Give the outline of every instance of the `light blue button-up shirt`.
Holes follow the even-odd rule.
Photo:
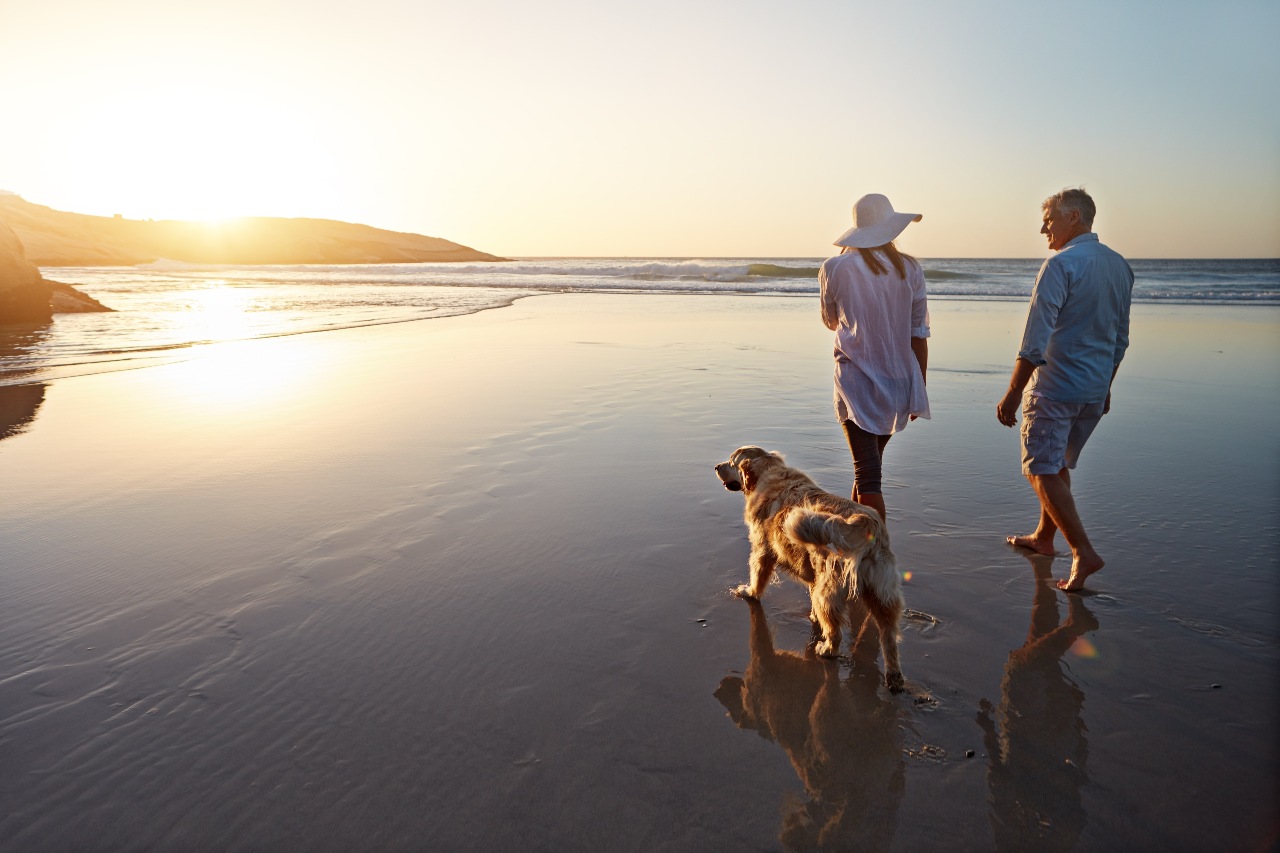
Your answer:
[[[1034,287],[1019,356],[1037,366],[1029,390],[1053,400],[1070,403],[1091,403],[1105,400],[1116,367],[1121,363],[1129,343],[1129,322],[1134,274],[1123,256],[1100,243],[1096,234],[1086,233],[1076,237],[1042,265]]]

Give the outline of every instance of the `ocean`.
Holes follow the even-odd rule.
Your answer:
[[[257,266],[206,266],[167,261],[132,267],[51,267],[41,270],[47,279],[71,284],[116,310],[112,313],[58,315],[50,326],[36,329],[0,328],[0,385],[14,385],[111,370],[131,369],[184,357],[182,350],[215,343],[452,316],[505,306],[520,298],[544,293],[589,292],[724,294],[764,297],[816,294],[819,258],[765,259],[735,258],[527,258],[501,263]],[[1280,259],[1255,260],[1133,260],[1136,301],[1182,304],[1280,304]],[[1042,260],[1038,259],[922,259],[932,299],[1026,300]]]

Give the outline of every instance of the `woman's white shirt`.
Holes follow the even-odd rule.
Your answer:
[[[901,279],[887,258],[883,259],[888,272],[879,275],[870,270],[860,253],[852,252],[827,259],[819,271],[823,323],[835,331],[835,409],[839,421],[851,420],[865,431],[879,435],[891,434],[905,428],[912,415],[929,419],[930,413],[924,378],[911,346],[911,338],[927,338],[930,333],[925,280],[922,267],[915,260],[906,260],[906,280]]]

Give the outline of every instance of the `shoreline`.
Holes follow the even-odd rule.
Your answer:
[[[0,361],[0,387],[46,383],[61,380],[154,366],[132,364],[135,358],[163,358],[164,354],[197,354],[202,348],[244,344],[260,340],[434,321],[452,317],[476,315],[509,307],[524,299],[571,294],[584,296],[625,297],[650,296],[658,298],[681,297],[816,300],[816,294],[753,292],[690,292],[647,290],[567,291],[532,289],[528,292],[504,294],[505,300],[492,304],[459,308],[448,313],[411,317],[378,319],[360,323],[280,331],[247,338],[163,344],[118,352],[139,354],[115,359],[41,365],[11,369],[12,373],[24,372],[22,378],[10,379],[5,377],[3,363]],[[1161,307],[1182,309],[1235,310],[1249,312],[1251,317],[1238,319],[1273,324],[1280,328],[1280,302],[1246,302],[1238,300],[1208,301],[1191,301],[1171,299],[1134,300],[1134,311],[1141,312]],[[983,305],[1026,305],[1026,297],[930,294],[930,303],[971,303]],[[79,372],[67,372],[73,368],[94,368]],[[5,342],[0,337],[0,355]],[[9,331],[22,331],[26,328],[15,327]],[[187,360],[176,355],[177,360]]]

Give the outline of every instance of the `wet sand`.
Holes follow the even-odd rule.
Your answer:
[[[1017,434],[997,424],[993,409],[1006,383],[1026,307],[1016,303],[934,302],[929,386],[934,416],[894,438],[885,457],[890,524],[911,610],[901,650],[910,693],[892,697],[880,686],[874,636],[837,664],[808,656],[807,599],[793,582],[772,587],[758,607],[729,595],[747,569],[740,496],[722,490],[710,467],[742,443],[776,448],[832,491],[848,492],[853,471],[830,408],[830,341],[812,298],[551,295],[471,316],[205,348],[181,363],[0,391],[0,649],[0,848],[7,850],[555,850],[1264,850],[1277,836],[1280,488],[1280,311],[1256,308],[1136,305],[1131,352],[1116,383],[1112,414],[1100,425],[1073,479],[1084,520],[1107,564],[1084,597],[1054,591],[1070,559],[1032,558],[1002,541],[1034,526],[1035,498],[1018,472]]]

